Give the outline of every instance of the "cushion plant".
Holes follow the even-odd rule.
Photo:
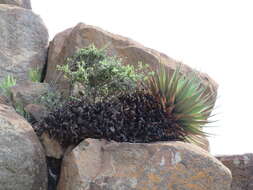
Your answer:
[[[182,141],[177,135],[178,130],[171,119],[167,117],[165,112],[164,112],[160,103],[156,101],[154,97],[142,91],[138,91],[133,93],[120,95],[109,100],[105,100],[95,103],[88,103],[85,101],[70,101],[65,106],[58,109],[51,113],[42,121],[34,125],[36,131],[40,136],[43,132],[47,132],[52,137],[56,139],[61,144],[66,147],[70,145],[77,144],[85,138],[95,138],[100,139],[113,140],[118,142],[147,143],[159,141],[173,141],[177,140]]]
[[[208,134],[203,131],[203,126],[211,122],[208,119],[214,105],[214,101],[213,94],[209,93],[206,94],[206,90],[201,83],[201,80],[196,73],[193,72],[187,76],[182,75],[180,72],[181,65],[178,66],[175,71],[172,72],[168,70],[164,64],[160,63],[158,68],[155,72],[144,85],[145,88],[151,95],[155,97],[157,101],[161,103],[164,111],[167,113],[167,117],[173,120],[178,129],[177,136],[182,138],[189,142],[194,142],[199,143],[199,137],[206,137]]]

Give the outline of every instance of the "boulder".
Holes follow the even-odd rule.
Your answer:
[[[31,9],[31,4],[30,0],[0,0],[0,4],[7,4],[14,5],[27,9]]]
[[[25,9],[15,6],[0,4],[0,81],[8,75],[12,75],[16,78],[18,83],[28,79],[28,74],[29,70],[34,69],[42,69],[44,66],[46,61],[48,44],[48,32],[43,22],[40,17],[32,12],[31,10]]]
[[[65,39],[68,37],[72,30],[72,28],[68,28],[70,29],[67,29],[62,32],[58,33],[50,43],[49,45],[48,56],[47,69],[45,78],[45,82],[47,82],[51,84],[53,86],[58,86],[59,89],[63,89],[61,88],[64,87],[68,89],[68,84],[66,80],[65,81],[61,74],[61,73],[58,72],[56,68],[57,65],[62,65],[64,62],[59,56],[64,46]],[[61,62],[62,63],[56,63],[59,58]],[[67,57],[66,55],[65,58]]]
[[[69,89],[69,86],[63,78],[63,77],[58,79],[59,75],[56,70],[56,66],[64,64],[66,58],[73,55],[78,49],[86,47],[93,43],[97,48],[107,47],[108,54],[120,57],[125,64],[132,64],[136,65],[140,61],[151,66],[151,67],[156,68],[156,67],[160,61],[166,65],[169,69],[174,70],[179,63],[164,54],[149,48],[147,48],[140,44],[128,38],[113,34],[103,30],[100,28],[81,23],[74,27],[57,34],[51,43],[49,48],[48,67],[45,80],[48,82],[53,81],[57,81],[57,84],[59,84],[59,89]],[[210,78],[207,74],[199,73],[202,81],[204,85],[208,87],[207,91],[213,93],[214,100],[216,96],[218,86],[216,82]],[[182,71],[185,75],[194,70],[187,66],[183,64],[182,67]]]
[[[160,142],[149,144],[138,143],[138,144],[110,142],[103,140],[87,139],[79,144],[71,153],[65,155],[63,160],[60,179],[57,190],[77,190],[81,189],[90,190],[120,190],[150,190],[154,189],[159,190],[187,190],[191,189],[198,190],[230,190],[231,181],[232,179],[230,171],[222,163],[202,149],[194,145],[181,142]]]
[[[5,105],[0,104],[0,190],[47,190],[47,168],[46,164],[44,151],[37,137],[32,128],[22,117],[15,113],[13,109]]]
[[[25,82],[18,84],[10,88],[11,96],[11,100],[14,106],[15,105],[21,105],[24,107],[29,104],[31,104],[35,102],[36,98],[48,92],[49,90],[49,85],[46,83],[33,82],[29,81],[25,81]]]
[[[222,156],[217,156],[217,160],[218,158],[224,165],[230,169],[233,177],[232,183],[231,190],[252,190],[253,188],[253,154],[246,154],[242,155],[238,155]]]

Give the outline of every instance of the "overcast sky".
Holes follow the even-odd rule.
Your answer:
[[[252,66],[253,60],[253,2],[249,0],[155,0],[129,0],[125,1],[113,0],[91,0],[87,1],[83,0],[64,1],[60,0],[32,0],[32,6],[34,11],[41,16],[49,30],[51,40],[57,32],[59,32],[80,22],[101,27],[107,31],[129,37],[141,43],[146,46],[162,52],[173,58],[183,62],[197,69],[207,73],[220,84],[216,111],[220,114],[215,118],[220,120],[214,124],[218,127],[208,130],[217,135],[210,138],[211,146],[211,152],[214,154],[232,154],[253,153],[253,126],[252,122],[253,94],[253,86],[252,88],[253,76]]]

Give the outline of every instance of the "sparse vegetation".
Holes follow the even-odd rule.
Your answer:
[[[30,81],[35,82],[41,82],[41,73],[42,75],[41,69],[36,68],[34,69],[30,69],[28,73],[28,77]]]
[[[16,80],[12,75],[8,75],[8,76],[4,78],[0,84],[0,88],[2,92],[3,95],[9,99],[11,94],[10,89],[11,87],[16,85]]]
[[[35,99],[34,103],[39,104],[40,104],[46,107],[49,112],[50,110],[50,112],[57,108],[62,107],[64,103],[69,99],[65,98],[65,100],[61,95],[59,91],[58,93],[55,89],[51,88],[48,92],[40,96],[36,99]]]

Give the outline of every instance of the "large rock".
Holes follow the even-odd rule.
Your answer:
[[[233,177],[231,190],[252,190],[253,188],[253,154],[243,154],[245,155],[241,155],[221,156],[217,156],[218,159],[226,166],[230,169]]]
[[[37,137],[32,128],[22,117],[15,113],[13,109],[4,105],[0,104],[0,190],[47,190],[47,168],[45,158],[44,151]]]
[[[122,58],[125,64],[136,64],[140,61],[146,64],[148,64],[155,68],[158,64],[160,60],[170,69],[174,70],[179,63],[176,61],[161,53],[151,49],[147,48],[140,44],[128,38],[113,34],[96,27],[80,23],[74,27],[57,34],[53,40],[50,44],[49,51],[48,64],[48,68],[45,80],[48,82],[53,81],[57,81],[58,75],[56,70],[56,66],[64,64],[67,57],[73,55],[78,49],[86,47],[90,45],[90,44],[94,44],[97,48],[101,48],[107,46],[108,54],[117,56]],[[216,98],[216,94],[218,85],[206,74],[200,73],[203,84],[208,87],[208,91],[214,92],[214,98]],[[61,78],[58,82],[60,85],[59,89],[68,89],[69,87],[66,82]],[[183,64],[182,68],[182,72],[186,74],[193,70],[189,67]]]
[[[31,4],[30,0],[0,0],[0,4],[7,4],[19,6],[23,8],[30,9],[31,9]]]
[[[62,166],[60,181],[58,186],[58,190],[78,190],[82,189],[89,190],[163,190],[229,190],[232,178],[229,170],[219,161],[197,146],[180,142],[170,142],[147,144],[137,144],[109,142],[103,140],[87,139],[79,144],[71,153],[66,155],[63,161]]]
[[[48,41],[48,32],[43,22],[39,16],[35,14],[30,10],[8,5],[0,4],[0,81],[8,75],[12,75],[16,78],[18,83],[27,79],[29,70],[33,68],[42,69],[45,63],[47,55]]]

